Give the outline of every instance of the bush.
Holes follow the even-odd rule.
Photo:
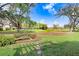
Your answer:
[[[45,26],[42,27],[40,27],[40,29],[45,30],[48,28]]]
[[[10,30],[10,28],[6,28],[6,30]]]
[[[3,28],[0,28],[0,31],[3,31]]]
[[[29,33],[33,33],[35,32],[31,29],[27,29],[25,30],[20,30],[20,32]]]
[[[3,35],[3,37],[1,34],[0,39],[0,46],[10,45],[15,43],[15,38],[12,36],[7,36]]]
[[[44,32],[53,32],[53,29],[48,29]]]
[[[14,30],[16,30],[16,28],[11,28]]]

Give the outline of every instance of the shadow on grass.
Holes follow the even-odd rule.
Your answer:
[[[31,55],[35,56],[36,55],[36,51],[34,45],[23,45],[21,48],[21,46],[17,48],[13,49],[15,50],[15,52],[14,56],[33,56]]]
[[[40,43],[43,57],[44,55],[47,56],[79,56],[79,41],[68,41],[59,43],[55,43],[48,41],[50,42],[46,42]],[[35,50],[35,45],[23,45],[22,47],[16,48],[15,49],[16,52],[15,52],[14,56],[38,56],[37,53],[36,48]]]
[[[46,42],[42,44],[42,47],[43,55],[50,56],[79,56],[79,41],[69,41],[71,42],[67,41],[69,42],[65,41],[67,42],[58,43]]]

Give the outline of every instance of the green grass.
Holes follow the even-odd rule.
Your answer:
[[[9,45],[4,47],[0,47],[0,56],[24,56],[28,55],[26,56],[34,55],[32,56],[37,55],[35,48],[36,44],[35,46],[32,42],[31,44],[22,44],[21,45],[19,44],[14,45],[16,44],[13,45]]]
[[[50,55],[48,56],[55,55],[61,55],[59,56],[64,55],[68,56],[73,55],[78,55],[79,57],[79,33],[75,33],[66,35],[61,36],[57,36],[51,35],[50,36],[46,35],[42,36],[42,38],[41,42],[43,42],[42,47],[43,55]]]
[[[43,32],[46,30],[36,29],[28,29],[24,30],[20,30],[19,32],[25,33],[24,32],[28,33],[32,33],[36,32],[34,33]],[[15,33],[13,32],[18,33],[17,30],[8,30],[6,31],[5,29],[4,31],[0,31],[0,33],[12,33],[10,32]]]
[[[75,33],[66,34],[60,35],[62,34],[58,35],[41,35],[42,37],[42,41],[50,41],[55,42],[53,41],[60,43],[60,42],[69,41],[79,41],[79,33],[75,32]]]
[[[41,35],[41,40],[39,41],[41,46],[42,54],[43,55],[52,56],[56,55],[54,56],[64,56],[62,55],[67,56],[76,56],[74,55],[78,56],[77,55],[79,56],[79,33],[77,32],[73,33],[72,33],[64,35],[57,35],[59,36],[55,35]],[[37,53],[36,48],[35,50],[36,44],[38,42],[31,42],[33,43],[25,44],[19,44],[9,45],[4,47],[0,47],[0,55],[3,55],[1,56],[6,55],[12,56],[11,55],[17,56],[18,55],[24,55],[25,57],[25,55],[29,56],[30,55],[34,56],[38,54]]]

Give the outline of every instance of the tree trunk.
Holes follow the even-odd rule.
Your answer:
[[[71,24],[70,31],[70,32],[74,32],[75,30],[75,24],[73,24],[72,26]]]
[[[70,21],[70,32],[74,32],[75,30],[76,24],[75,23],[77,18],[72,18]]]
[[[73,17],[69,16],[70,23],[69,24],[70,26],[69,31],[72,32],[72,18]]]
[[[75,17],[73,24],[73,30],[71,31],[75,32],[76,24],[75,25],[76,19]]]
[[[75,25],[73,25],[72,30],[72,32],[75,32]]]
[[[73,32],[72,26],[70,26],[70,32]]]
[[[21,27],[21,23],[19,22],[18,21],[17,32],[20,32]]]

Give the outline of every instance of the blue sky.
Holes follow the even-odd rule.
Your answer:
[[[53,14],[56,14],[58,9],[63,8],[61,7],[65,6],[65,4],[59,3],[39,3],[37,4],[36,5],[36,6],[32,8],[30,14],[31,20],[33,20],[39,23],[44,23],[48,25],[48,27],[52,27],[54,23],[55,24],[60,24],[58,25],[63,26],[64,24],[68,24],[68,20],[69,22],[68,17],[64,16],[60,17],[57,17]]]

